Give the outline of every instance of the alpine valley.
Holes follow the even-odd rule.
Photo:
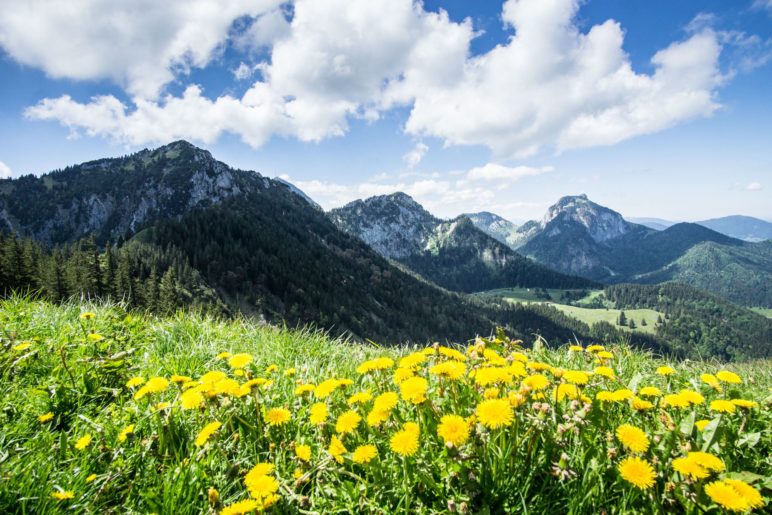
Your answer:
[[[356,339],[382,343],[448,341],[476,334],[490,335],[498,326],[520,339],[541,335],[548,344],[625,338],[635,345],[682,356],[713,355],[729,359],[769,356],[772,348],[772,320],[748,308],[772,308],[772,241],[744,241],[698,224],[678,223],[659,230],[633,223],[582,195],[562,198],[540,219],[518,226],[487,211],[442,221],[402,192],[359,200],[326,213],[294,185],[250,171],[234,169],[187,142],[178,141],[156,149],[75,165],[37,177],[30,175],[0,181],[0,288],[5,296],[28,290],[55,302],[79,295],[125,301],[129,307],[167,313],[182,307],[226,317],[243,316],[292,325],[311,325]]]

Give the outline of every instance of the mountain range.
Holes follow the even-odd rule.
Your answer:
[[[677,224],[660,232],[625,220],[620,215],[581,196],[561,198],[541,219],[516,226],[491,213],[478,213],[440,220],[403,192],[360,200],[326,213],[296,186],[252,172],[233,168],[187,142],[179,141],[155,149],[75,165],[43,175],[0,180],[0,295],[29,290],[56,302],[76,296],[119,299],[131,307],[169,313],[183,306],[222,316],[244,316],[269,322],[314,326],[361,340],[394,343],[458,340],[472,334],[490,334],[499,325],[515,337],[532,339],[537,333],[551,342],[629,340],[632,344],[681,355],[708,353],[732,359],[769,355],[771,321],[724,299],[729,298],[748,305],[769,306],[770,242],[746,243],[695,224]],[[465,293],[514,287],[586,290],[624,281],[675,284],[654,290],[644,285],[623,285],[625,290],[603,290],[620,310],[643,303],[664,313],[652,334],[625,330],[605,322],[585,323],[547,304],[511,304],[499,298]],[[722,298],[672,283],[677,280],[720,294]]]
[[[700,221],[695,222],[695,223],[731,237],[751,242],[757,242],[772,239],[772,223],[761,219],[747,216],[737,215],[723,217]],[[672,221],[656,218],[628,218],[629,221],[643,225],[656,230],[663,230],[677,223]]]
[[[477,227],[469,217],[463,216],[447,221],[433,216],[412,198],[402,192],[355,201],[329,212],[330,219],[342,230],[360,239],[385,257],[398,261],[427,279],[447,289],[463,292],[471,292],[510,287],[587,288],[599,285],[587,279],[561,274],[520,255],[506,244]]]
[[[605,283],[635,282],[648,283],[676,280],[702,288],[734,301],[753,306],[772,307],[772,256],[770,252],[770,242],[751,243],[730,237],[699,224],[677,223],[660,230],[629,222],[619,213],[594,203],[584,195],[563,197],[549,209],[541,220],[528,222],[517,229],[516,236],[510,236],[510,241],[516,241],[514,247],[519,253],[555,270]],[[477,224],[483,230],[489,230],[487,225]]]
[[[489,334],[498,324],[521,336],[538,332],[549,338],[570,339],[575,333],[590,338],[590,328],[551,310],[537,310],[465,297],[441,288],[383,257],[362,241],[338,229],[323,212],[295,188],[254,172],[235,169],[213,158],[210,153],[183,141],[119,158],[102,159],[65,168],[37,177],[0,180],[0,226],[6,235],[14,234],[26,239],[3,238],[0,273],[2,290],[36,289],[57,300],[76,294],[102,296],[110,293],[139,307],[168,309],[188,305],[226,314],[242,313],[276,322],[316,325],[339,334],[389,343],[466,338],[470,333]],[[530,263],[502,245],[504,254],[523,263]],[[529,265],[538,272],[544,267]]]

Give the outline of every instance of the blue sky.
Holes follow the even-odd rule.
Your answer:
[[[772,1],[512,0],[505,2],[378,0],[355,2],[347,0],[234,0],[225,6],[213,0],[111,2],[107,0],[32,0],[0,11],[0,175],[37,174],[98,157],[121,155],[184,137],[231,165],[291,180],[328,209],[359,197],[404,190],[440,217],[487,209],[517,221],[540,217],[559,196],[581,193],[626,215],[692,220],[740,213],[772,220]]]

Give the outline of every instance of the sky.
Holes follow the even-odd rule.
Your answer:
[[[379,0],[67,0],[0,0],[0,177],[38,174],[100,157],[118,156],[185,138],[230,165],[291,181],[327,209],[370,196],[404,190],[441,218],[486,209],[517,222],[538,218],[561,196],[582,194],[627,216],[693,221],[737,213],[772,220],[772,0],[509,0],[502,2]]]

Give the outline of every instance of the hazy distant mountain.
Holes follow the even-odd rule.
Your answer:
[[[637,217],[627,217],[626,219],[631,222],[651,228],[657,230],[663,230],[677,223],[673,221],[657,218]]]
[[[585,195],[561,198],[539,222],[529,222],[529,240],[519,250],[524,254],[553,269],[569,274],[574,274],[608,283],[633,282],[655,282],[678,280],[721,295],[731,300],[751,305],[772,305],[772,299],[763,283],[772,271],[765,247],[730,237],[698,224],[677,223],[660,231],[626,221],[619,213],[593,203]]]
[[[747,241],[756,242],[772,239],[772,223],[760,219],[747,216],[735,215],[697,222],[698,224],[709,228],[713,230],[729,236]]]
[[[470,219],[474,225],[482,231],[515,249],[519,240],[517,231],[518,226],[512,222],[490,212],[480,212],[462,215]]]
[[[341,229],[356,236],[386,257],[397,260],[424,277],[448,289],[467,292],[514,286],[580,288],[594,285],[591,281],[558,273],[521,256],[508,246],[478,229],[470,219],[464,216],[448,221],[440,220],[432,215],[405,193],[396,193],[356,201],[329,212],[330,219]]]

